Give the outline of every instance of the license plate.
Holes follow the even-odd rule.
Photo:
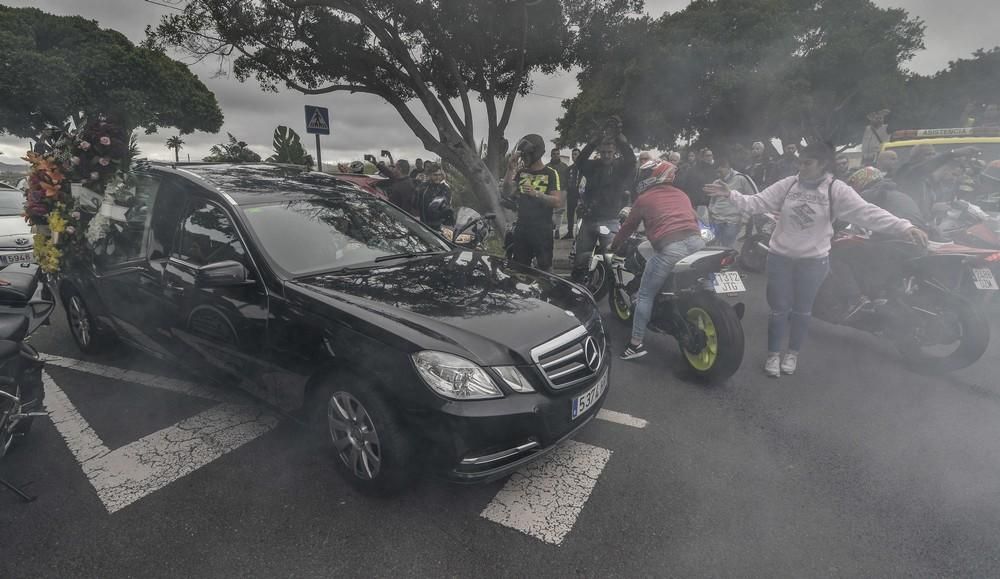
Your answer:
[[[724,294],[745,292],[746,288],[740,276],[739,272],[733,271],[721,272],[715,273],[713,278],[714,290],[717,293]]]
[[[975,287],[981,290],[996,290],[1000,289],[994,276],[991,270],[987,268],[975,268],[972,270],[974,278]]]
[[[599,400],[606,390],[609,382],[608,377],[609,373],[606,371],[598,381],[598,383],[582,395],[572,398],[571,419],[575,419],[585,413]]]
[[[30,262],[34,261],[34,256],[33,252],[25,252],[23,253],[17,253],[4,255],[0,256],[0,263],[8,264],[23,262]]]

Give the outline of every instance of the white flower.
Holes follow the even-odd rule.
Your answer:
[[[86,234],[87,241],[93,246],[106,237],[109,226],[109,221],[107,217],[99,213],[93,217],[88,227]]]

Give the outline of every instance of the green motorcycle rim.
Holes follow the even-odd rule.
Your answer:
[[[710,315],[703,308],[693,307],[686,314],[687,320],[704,332],[706,339],[706,346],[699,352],[694,353],[685,349],[684,354],[690,365],[698,371],[705,372],[712,368],[718,358],[718,336],[715,325]]]

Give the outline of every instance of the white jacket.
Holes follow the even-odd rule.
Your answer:
[[[847,184],[827,173],[817,188],[807,188],[800,184],[797,177],[788,177],[779,181],[755,195],[746,195],[734,190],[729,198],[734,204],[750,214],[758,214],[766,212],[779,212],[780,216],[770,242],[770,252],[793,258],[815,258],[828,256],[830,250],[834,219],[846,221],[875,231],[901,235],[913,226],[909,221],[897,217],[873,204],[867,202]],[[830,216],[829,201],[832,196],[835,217]]]

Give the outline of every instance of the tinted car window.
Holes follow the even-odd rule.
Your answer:
[[[95,245],[99,265],[106,266],[136,259],[142,256],[151,213],[150,209],[156,201],[160,186],[160,179],[149,175],[141,175],[136,178],[134,202],[126,214],[125,222],[115,221],[109,224],[105,237]]]
[[[334,270],[338,268],[370,263],[380,256],[395,255],[400,253],[446,251],[450,246],[403,212],[371,196],[353,196],[299,199],[283,203],[255,206],[244,209],[248,222],[260,240],[262,248],[278,267],[297,276]]]
[[[201,199],[193,199],[181,221],[171,255],[196,266],[201,266],[222,261],[233,260],[244,263],[245,251],[233,224],[226,212],[219,206]]]
[[[0,216],[17,216],[24,214],[24,195],[21,191],[14,189],[0,189]]]

